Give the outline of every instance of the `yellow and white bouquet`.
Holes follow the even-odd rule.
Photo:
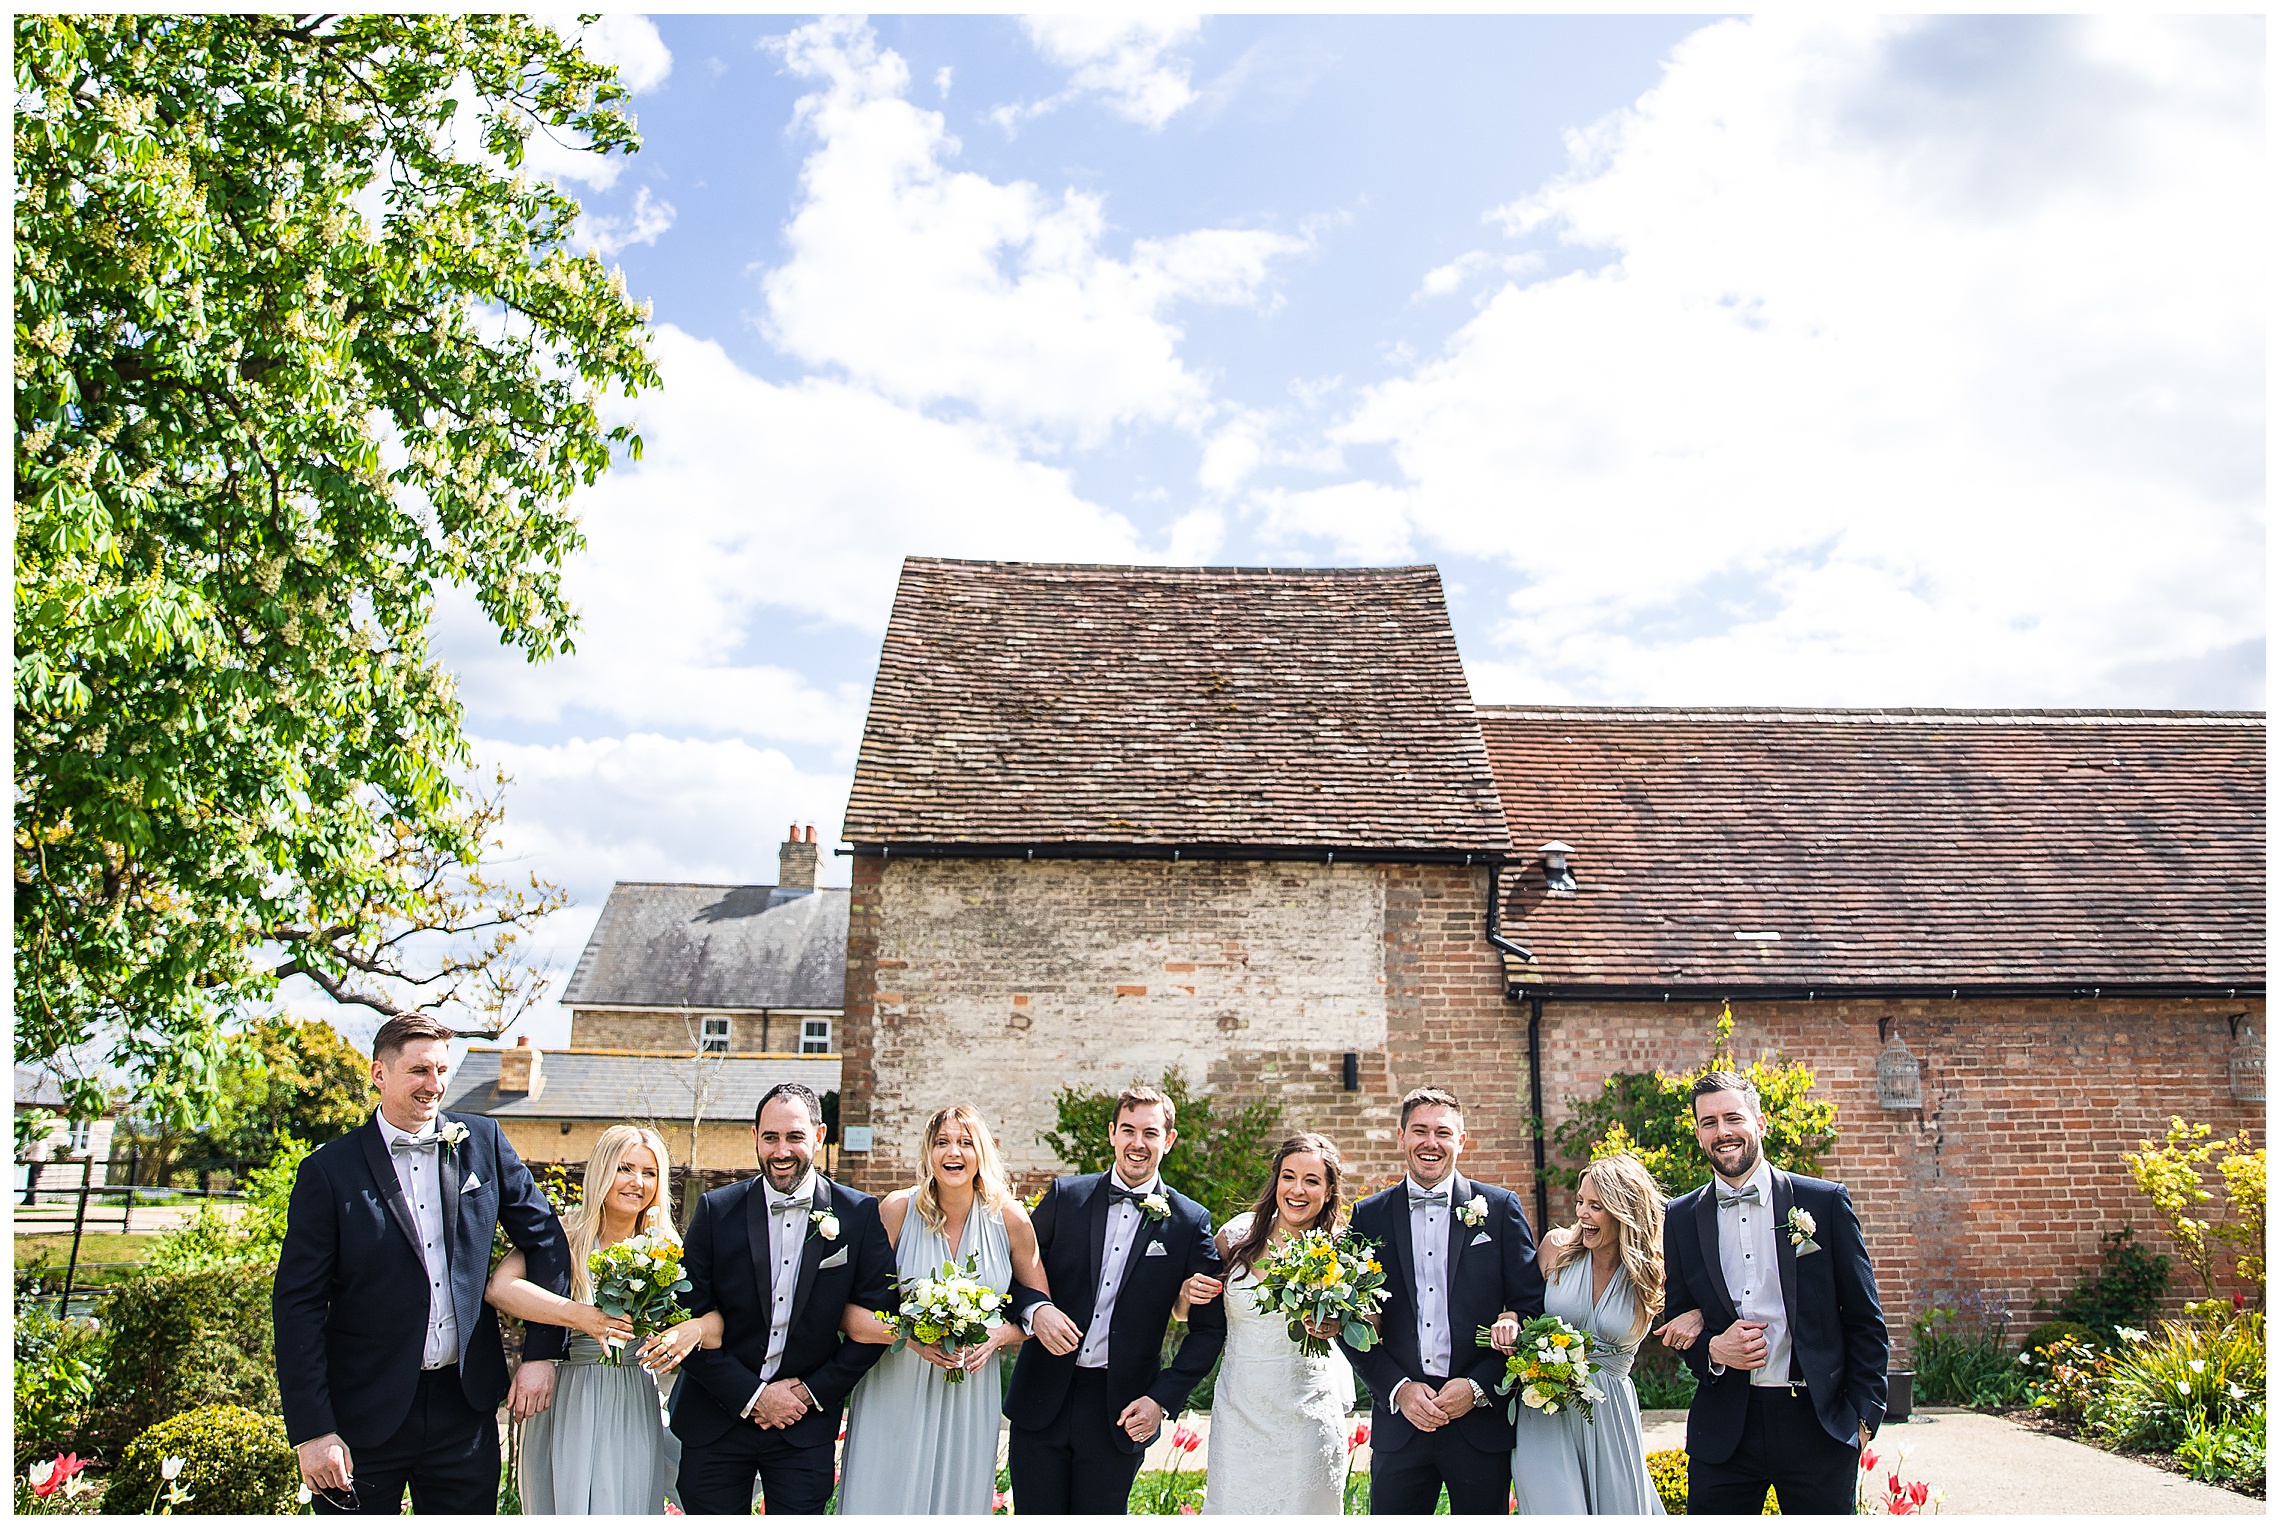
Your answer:
[[[1367,1351],[1377,1342],[1377,1331],[1370,1323],[1387,1298],[1383,1266],[1369,1241],[1350,1235],[1339,1237],[1318,1228],[1288,1238],[1279,1249],[1272,1249],[1256,1264],[1255,1308],[1263,1313],[1280,1313],[1289,1318],[1287,1331],[1305,1357],[1325,1357],[1331,1343],[1309,1331],[1309,1325],[1338,1324],[1339,1334],[1355,1351]]]
[[[910,1342],[934,1346],[953,1359],[962,1350],[987,1342],[993,1326],[1000,1321],[1004,1298],[1000,1292],[974,1278],[979,1255],[970,1255],[962,1269],[955,1261],[945,1261],[938,1272],[897,1282],[900,1309],[897,1313],[875,1312],[880,1322],[894,1328],[898,1336],[889,1352],[899,1352]],[[963,1384],[967,1372],[961,1367],[944,1371],[946,1383]]]
[[[677,1296],[693,1288],[682,1269],[682,1245],[666,1230],[641,1234],[589,1252],[586,1266],[592,1284],[594,1304],[608,1315],[624,1318],[632,1326],[635,1343],[686,1319],[690,1315],[679,1307]],[[612,1339],[604,1343],[603,1363],[615,1366],[623,1362],[619,1351],[623,1340]]]
[[[1590,1421],[1594,1404],[1605,1397],[1593,1380],[1601,1366],[1593,1356],[1606,1346],[1560,1318],[1546,1314],[1530,1319],[1522,1325],[1516,1350],[1507,1357],[1505,1376],[1496,1389],[1501,1394],[1519,1393],[1508,1406],[1508,1419],[1515,1418],[1517,1405],[1524,1404],[1551,1417],[1571,1405]],[[1481,1328],[1475,1340],[1482,1344],[1490,1343],[1490,1328]]]

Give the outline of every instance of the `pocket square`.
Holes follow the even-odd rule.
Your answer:
[[[467,1177],[466,1182],[462,1185],[461,1192],[466,1193],[474,1191],[483,1187],[482,1183],[476,1174],[470,1172]]]
[[[846,1265],[852,1249],[844,1246],[841,1250],[824,1260],[818,1265],[819,1269],[829,1269]]]
[[[1149,1257],[1166,1256],[1167,1250],[1164,1244],[1160,1242],[1153,1242],[1145,1249],[1144,1256]]]
[[[1473,1238],[1468,1246],[1475,1246],[1488,1243],[1493,1239],[1485,1232],[1480,1232]]]
[[[1796,1247],[1795,1255],[1800,1258],[1821,1252],[1822,1248],[1819,1244],[1809,1240]]]

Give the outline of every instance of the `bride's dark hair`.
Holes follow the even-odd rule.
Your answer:
[[[1250,1223],[1241,1240],[1230,1246],[1225,1265],[1228,1277],[1251,1268],[1266,1248],[1280,1221],[1276,1192],[1282,1166],[1290,1156],[1300,1153],[1318,1154],[1324,1167],[1326,1202],[1309,1227],[1335,1231],[1342,1217],[1342,1160],[1335,1144],[1320,1133],[1304,1132],[1288,1137],[1277,1149],[1267,1171],[1265,1182],[1252,1210]]]

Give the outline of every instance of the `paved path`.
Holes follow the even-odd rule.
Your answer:
[[[1993,1416],[1956,1409],[1917,1409],[1908,1423],[1891,1425],[1873,1444],[1882,1468],[1896,1454],[1903,1458],[1902,1474],[1945,1494],[1942,1514],[2192,1515],[2265,1514],[2261,1501]],[[1648,1413],[1645,1444],[1650,1451],[1684,1446],[1684,1413]]]

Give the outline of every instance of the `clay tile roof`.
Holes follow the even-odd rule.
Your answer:
[[[1530,861],[1507,908],[1506,933],[1537,957],[1507,967],[1522,982],[1627,986],[2261,985],[2265,971],[2265,727],[2261,714],[2149,712],[1764,711],[1482,707],[1481,723],[1516,844]],[[1535,848],[1556,839],[1573,847],[1574,895],[1549,895]]]
[[[1509,844],[1436,569],[1206,569],[906,560],[883,648],[843,834],[857,846],[1039,844],[1247,846],[1496,852]]]

